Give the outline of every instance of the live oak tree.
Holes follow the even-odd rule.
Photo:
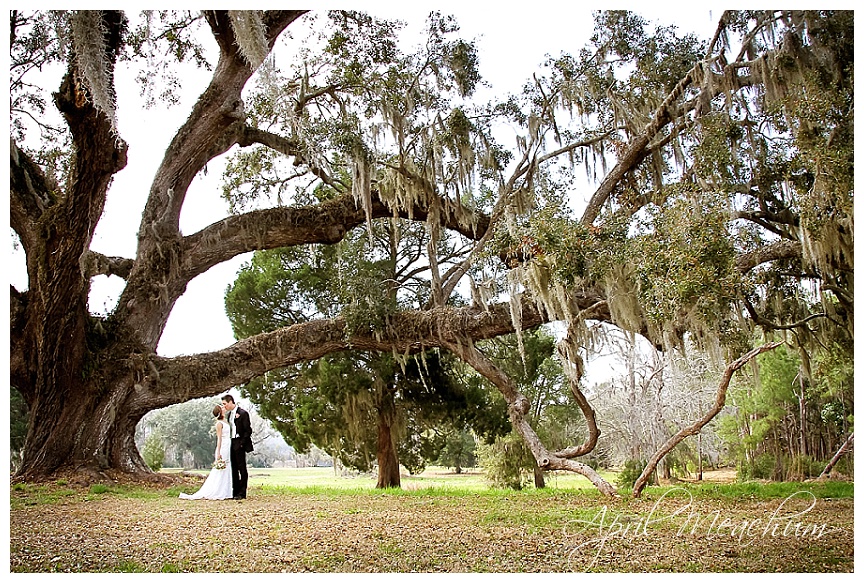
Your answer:
[[[729,361],[749,348],[756,328],[785,337],[805,356],[827,338],[851,351],[853,332],[853,13],[814,11],[724,12],[713,38],[706,42],[620,11],[596,14],[596,33],[583,51],[553,59],[525,85],[524,93],[484,106],[467,99],[479,80],[477,47],[452,37],[454,21],[433,14],[424,44],[411,54],[399,52],[395,25],[359,13],[334,11],[319,43],[283,46],[284,31],[316,30],[302,11],[154,13],[133,29],[118,11],[11,12],[12,133],[10,151],[10,222],[26,255],[29,287],[10,290],[10,379],[30,407],[30,423],[18,478],[37,478],[67,467],[146,472],[134,442],[135,425],[147,411],[198,397],[211,396],[271,371],[348,349],[413,355],[435,347],[449,350],[493,383],[508,403],[510,420],[541,468],[581,472],[607,495],[615,490],[578,458],[594,449],[598,434],[594,412],[580,388],[581,348],[589,344],[597,321],[635,331],[663,348],[691,339]],[[429,233],[430,294],[427,305],[396,311],[382,329],[351,330],[342,316],[317,318],[256,335],[211,353],[168,358],[155,353],[169,315],[192,278],[246,251],[341,241],[349,231],[392,216],[424,223]],[[195,33],[209,30],[219,53],[212,79],[170,144],[148,187],[134,258],[108,257],[89,250],[114,175],[125,166],[128,151],[116,123],[114,71],[136,56],[206,60]],[[556,320],[564,321],[568,333],[558,348],[589,431],[582,444],[550,450],[526,419],[531,403],[474,342]],[[179,219],[192,179],[230,149],[235,170],[226,184],[238,202],[237,213],[189,235],[180,232]],[[64,127],[48,127],[39,114],[48,104],[43,90],[30,84],[30,71],[59,60],[68,71],[52,96]],[[122,277],[126,284],[115,308],[103,318],[86,309],[91,278],[100,274]],[[468,246],[462,261],[442,270],[436,244],[449,236]],[[320,202],[295,194],[325,183],[338,194]],[[503,121],[518,129],[515,144],[501,144],[494,136]],[[450,299],[463,285],[472,290],[472,305],[455,306]],[[280,69],[268,56],[278,41],[288,63]]]

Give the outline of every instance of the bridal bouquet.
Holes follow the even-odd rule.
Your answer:
[[[222,470],[226,469],[226,464],[224,460],[222,459],[218,459],[213,463],[212,468],[218,470]]]

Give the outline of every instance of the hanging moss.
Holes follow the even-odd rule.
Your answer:
[[[80,82],[87,88],[87,92],[95,108],[105,114],[111,124],[112,131],[117,132],[116,101],[113,89],[112,68],[108,58],[106,38],[108,33],[101,11],[81,10],[72,12],[70,19],[70,26],[77,73],[80,77]]]
[[[265,60],[270,50],[267,41],[265,28],[260,11],[235,11],[227,11],[234,33],[236,42],[244,58],[253,70],[258,68]]]

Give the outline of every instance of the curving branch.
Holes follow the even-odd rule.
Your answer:
[[[253,211],[221,220],[182,240],[181,277],[187,281],[213,266],[245,252],[312,243],[335,243],[341,240],[349,230],[363,223],[368,218],[351,194],[347,194],[313,206],[297,207],[279,207]],[[448,201],[442,201],[449,211],[438,213],[442,226],[460,233],[470,239],[480,238],[489,228],[489,219],[484,215],[470,215],[468,211]],[[373,201],[370,219],[394,216],[422,221],[428,219],[429,207],[418,202],[411,208],[393,210],[376,197]]]
[[[819,318],[826,318],[831,319],[827,313],[814,313],[796,322],[789,324],[779,324],[769,320],[758,313],[750,300],[746,296],[743,300],[745,308],[750,316],[753,323],[767,330],[793,330],[799,328],[804,328],[810,332],[807,322]]]
[[[210,83],[196,103],[189,117],[171,142],[156,173],[142,219],[142,227],[158,223],[176,232],[179,228],[179,215],[189,186],[196,175],[215,157],[225,152],[236,142],[239,123],[245,118],[241,93],[253,71],[239,51],[227,11],[205,11],[204,16],[220,48],[220,57]],[[275,40],[286,27],[307,11],[266,11],[263,17],[268,44],[271,48]],[[148,238],[154,230],[143,228],[139,230],[139,237]]]
[[[530,408],[530,402],[518,389],[512,380],[474,346],[469,337],[463,337],[454,341],[447,340],[443,346],[458,356],[495,385],[507,401],[509,415],[513,426],[528,446],[539,467],[544,470],[565,470],[579,473],[587,478],[604,494],[611,497],[617,496],[614,487],[603,479],[594,469],[587,465],[558,455],[549,451],[542,442],[525,417]]]
[[[672,437],[654,454],[634,484],[632,493],[634,497],[639,497],[660,460],[666,455],[677,445],[687,437],[698,434],[704,426],[708,424],[724,407],[727,390],[734,373],[759,354],[772,350],[780,346],[783,342],[772,342],[758,347],[746,353],[730,364],[726,369],[720,383],[714,405],[704,416],[695,423],[682,429]]]
[[[571,379],[568,380],[573,395],[585,418],[589,433],[588,439],[584,443],[577,446],[573,446],[554,452],[553,456],[570,459],[588,454],[595,448],[601,433],[596,421],[596,413],[579,387],[578,383]]]
[[[802,253],[802,247],[799,241],[781,240],[753,251],[739,255],[736,259],[736,267],[740,274],[745,274],[761,264],[782,259],[789,259],[800,258]]]
[[[253,71],[239,52],[226,11],[206,11],[204,16],[220,47],[220,57],[210,83],[198,99],[185,123],[177,132],[166,150],[161,163],[154,176],[138,230],[138,245],[136,259],[118,303],[116,318],[137,335],[140,343],[148,349],[155,349],[175,301],[183,292],[188,281],[177,275],[176,267],[180,259],[177,255],[182,242],[179,226],[179,218],[190,184],[206,164],[236,143],[246,122],[241,94]],[[267,11],[263,16],[267,41],[271,47],[281,32],[306,11]]]

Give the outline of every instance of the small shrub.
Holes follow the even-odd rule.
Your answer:
[[[526,485],[526,478],[523,471],[530,462],[531,455],[520,436],[514,432],[498,438],[492,445],[482,444],[477,449],[478,459],[486,474],[486,478],[492,487],[520,490]]]
[[[739,464],[738,471],[738,481],[744,481],[758,479],[773,479],[782,473],[783,464],[781,460],[776,460],[774,455],[767,453],[757,455],[753,460],[747,459],[742,460]]]
[[[632,489],[635,483],[647,465],[647,461],[643,460],[626,460],[616,479],[616,485],[622,489]],[[657,483],[653,472],[648,481],[648,485],[653,485]]]
[[[152,433],[147,437],[141,453],[144,460],[150,469],[156,472],[160,471],[163,465],[165,458],[165,447],[161,438],[158,434]]]

